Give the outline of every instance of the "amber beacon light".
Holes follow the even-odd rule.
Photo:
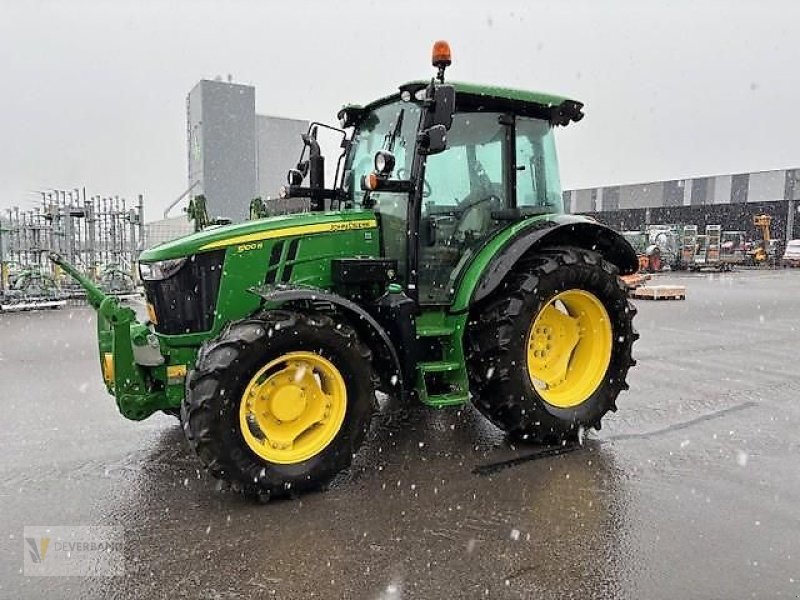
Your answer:
[[[451,50],[448,42],[443,40],[439,40],[434,43],[432,51],[432,65],[435,67],[446,67],[451,65]]]

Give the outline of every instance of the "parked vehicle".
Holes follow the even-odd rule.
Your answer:
[[[745,231],[722,231],[722,241],[720,251],[720,260],[728,266],[744,264],[747,256],[746,241]]]
[[[795,240],[790,240],[787,244],[786,248],[781,261],[782,266],[787,267],[800,267],[800,238]]]
[[[621,234],[636,251],[638,263],[638,270],[641,272],[647,272],[651,273],[661,271],[664,265],[662,258],[661,250],[657,244],[651,243],[649,233],[640,231],[625,231]]]

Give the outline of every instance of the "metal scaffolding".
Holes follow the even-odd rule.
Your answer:
[[[40,192],[40,204],[26,211],[15,207],[0,213],[0,293],[12,286],[16,275],[23,272],[34,272],[52,277],[57,284],[67,283],[60,269],[51,264],[47,257],[48,252],[56,252],[94,280],[99,281],[125,278],[131,285],[137,281],[136,261],[144,246],[144,219],[143,196],[139,195],[136,203],[129,203],[119,196],[86,195],[86,188],[67,190],[52,190]]]

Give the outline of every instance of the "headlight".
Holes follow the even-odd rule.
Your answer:
[[[178,272],[187,260],[187,256],[182,258],[172,259],[150,263],[139,263],[140,278],[144,280],[161,280],[169,278]]]
[[[385,150],[381,150],[376,153],[374,163],[376,172],[383,176],[388,176],[394,168],[395,162],[395,156],[390,152]]]

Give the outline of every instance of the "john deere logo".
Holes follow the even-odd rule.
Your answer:
[[[49,537],[34,538],[30,537],[26,537],[25,539],[29,548],[28,551],[32,561],[38,564],[43,562],[45,558],[50,541]]]

